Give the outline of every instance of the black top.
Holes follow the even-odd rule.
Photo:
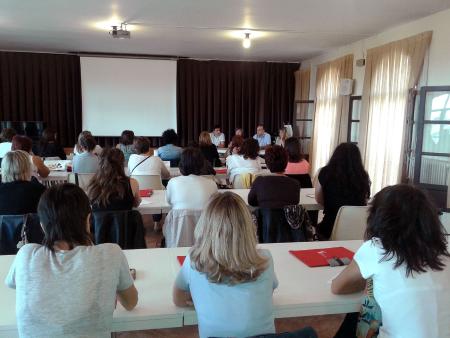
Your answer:
[[[54,143],[52,142],[42,147],[39,143],[34,146],[33,149],[33,153],[38,156],[43,157],[58,157],[62,160],[66,160],[67,158],[65,153],[63,147],[58,144],[59,143]]]
[[[217,147],[213,144],[209,145],[203,145],[199,147],[205,158],[210,162],[213,167],[217,165],[220,165],[219,155],[217,149]]]
[[[41,184],[35,181],[13,181],[15,182],[1,183],[0,186],[0,215],[19,215],[29,213],[36,213],[39,200],[42,194],[45,190],[45,187]]]
[[[128,210],[132,210],[134,203],[134,195],[131,186],[129,177],[124,183],[126,186],[125,193],[123,198],[121,198],[117,195],[113,195],[110,200],[108,204],[104,206],[94,202],[92,206],[93,211],[109,211]]]
[[[258,206],[262,208],[269,208],[271,209],[282,208],[286,206],[299,204],[300,194],[300,186],[299,182],[286,176],[278,175],[269,175],[267,176],[261,176],[257,177],[252,186],[248,196],[248,203],[252,206]]]
[[[326,239],[330,237],[333,228],[334,222],[340,207],[345,206],[363,206],[367,205],[367,200],[370,195],[370,188],[369,181],[367,186],[359,192],[351,189],[345,184],[333,177],[331,170],[326,166],[320,170],[318,178],[322,188],[324,203],[324,217],[322,221],[318,226],[319,233]]]

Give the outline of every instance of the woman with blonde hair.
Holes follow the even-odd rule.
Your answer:
[[[230,192],[216,194],[212,197],[200,218],[195,230],[195,243],[187,256],[175,282],[173,298],[176,305],[182,307],[191,305],[193,300],[198,317],[200,337],[244,337],[275,332],[272,299],[272,294],[278,283],[274,270],[273,261],[269,251],[256,249],[257,242],[255,230],[250,213],[244,201],[237,195]]]
[[[210,135],[207,131],[202,131],[199,136],[199,147],[204,156],[210,163],[213,167],[216,166],[221,166],[219,156],[217,149],[217,147],[212,143]]]
[[[0,185],[0,215],[17,215],[31,213],[36,213],[39,200],[46,188],[36,180],[32,180],[32,165],[30,161],[30,156],[27,152],[20,150],[7,152],[2,161],[2,182]]]

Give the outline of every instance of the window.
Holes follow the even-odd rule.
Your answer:
[[[294,131],[294,135],[298,137],[300,141],[302,153],[308,155],[310,151],[310,144],[312,137],[313,128],[314,104],[314,100],[298,100],[294,102],[296,106],[296,111]]]
[[[350,96],[348,120],[347,138],[347,142],[352,142],[350,143],[358,144],[359,136],[360,116],[361,110],[361,102],[362,96]]]
[[[450,182],[450,86],[438,86],[434,87],[421,87],[419,112],[417,122],[417,132],[414,175],[414,183],[421,185],[429,191],[437,203],[439,207],[446,207],[445,202],[448,186]]]

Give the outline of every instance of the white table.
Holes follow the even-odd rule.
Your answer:
[[[140,206],[136,209],[142,214],[153,214],[168,213],[172,207],[166,201],[166,190],[154,190],[152,197],[143,197]],[[300,189],[300,204],[304,206],[308,210],[320,210],[324,208],[321,205],[317,203],[314,197],[314,188]],[[219,192],[224,192],[229,191],[233,192],[237,194],[248,204],[248,194],[251,189],[225,189],[223,190],[219,190]]]
[[[217,148],[218,154],[224,156],[228,148]],[[265,155],[265,150],[263,149],[258,151],[258,155],[263,156]]]
[[[290,254],[287,250],[293,250],[342,246],[354,251],[361,245],[363,241],[345,241],[341,242],[322,242],[267,244],[260,246],[270,250],[274,259],[275,269],[279,282],[279,286],[274,293],[274,305],[276,318],[343,313],[359,311],[361,294],[343,295],[333,295],[330,290],[330,280],[341,271],[342,267],[332,267],[309,268]],[[113,332],[176,327],[197,323],[194,309],[184,309],[175,307],[172,302],[172,287],[177,274],[180,268],[176,255],[187,255],[188,248],[176,248],[174,249],[156,249],[128,250],[124,251],[129,263],[130,267],[135,268],[137,273],[136,286],[139,292],[139,299],[138,306],[131,312],[126,311],[119,305],[114,313],[113,324]],[[0,338],[17,338],[15,311],[15,291],[7,288],[3,282],[14,256],[0,256]]]

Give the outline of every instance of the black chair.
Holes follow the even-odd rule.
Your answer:
[[[291,332],[287,332],[275,334],[260,335],[247,338],[318,338],[318,336],[316,332],[313,328],[309,327],[306,327],[302,329],[297,331]]]
[[[17,243],[22,240],[22,229],[24,228],[27,241],[30,243],[35,243],[42,244],[44,238],[44,234],[40,224],[39,217],[35,214],[27,214],[23,215],[0,215],[0,255],[14,255],[18,252]],[[25,228],[23,227],[25,222]]]
[[[256,212],[258,223],[258,234],[260,243],[272,243],[295,242],[306,241],[304,234],[301,229],[293,229],[289,224],[286,219],[283,208],[278,209],[260,208]]]
[[[286,175],[296,180],[300,183],[301,188],[313,188],[313,186],[311,178],[309,174],[300,174],[296,175]],[[308,211],[308,213],[311,223],[315,226],[317,225],[318,221],[318,211]]]
[[[116,243],[123,249],[137,249],[146,248],[144,236],[145,233],[141,215],[137,210],[125,210],[123,211],[101,211],[93,212],[91,218],[91,232],[93,235],[95,244],[108,243]]]

